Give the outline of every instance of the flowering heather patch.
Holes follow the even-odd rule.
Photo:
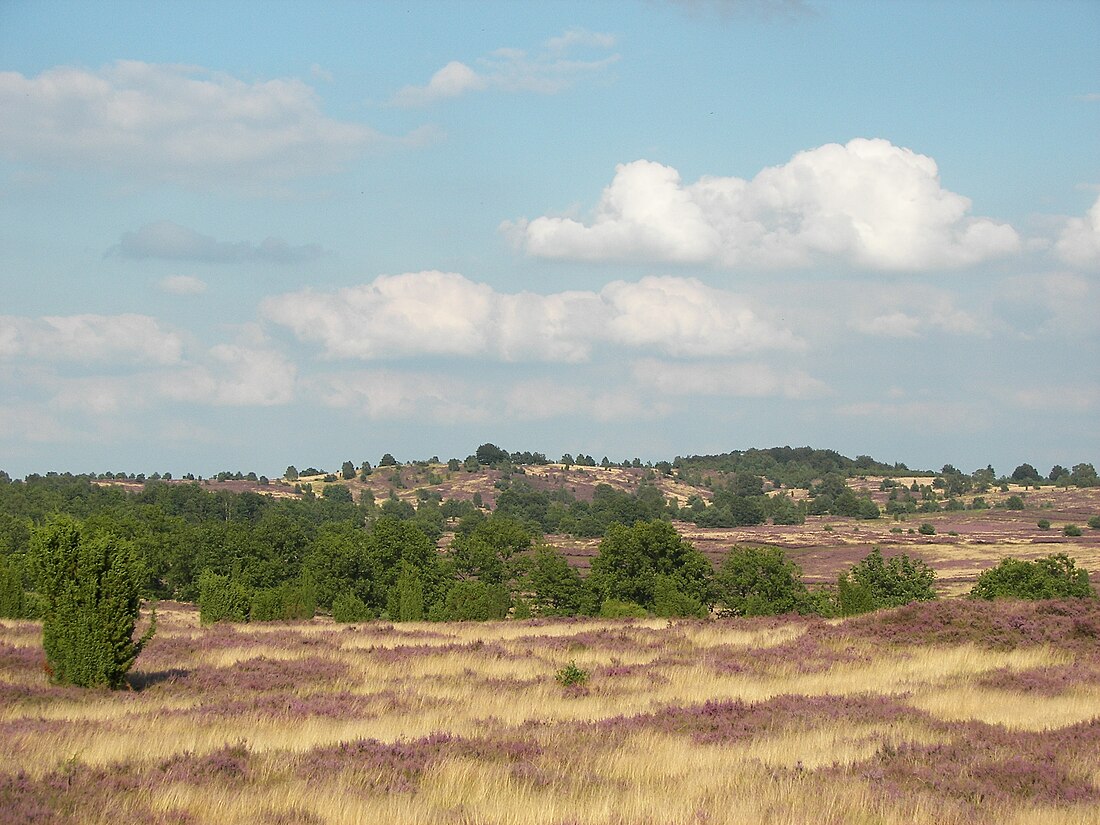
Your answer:
[[[386,743],[367,739],[340,743],[335,746],[314,749],[300,757],[295,767],[295,773],[306,780],[343,774],[345,786],[363,791],[381,791],[387,793],[409,792],[415,790],[424,771],[453,751],[451,745],[455,738],[443,732],[407,742]]]
[[[1100,764],[1100,720],[1061,730],[1063,731],[1009,734],[999,727],[970,723],[949,742],[932,745],[903,744],[898,747],[885,747],[867,763],[849,769],[876,783],[884,793],[900,796],[917,788],[978,805],[1031,802],[1066,804],[1100,802],[1100,792],[1086,772],[1067,767],[1067,755],[1075,751],[1079,759],[1083,754],[1092,765]]]
[[[818,621],[810,627],[807,632],[789,641],[776,645],[758,649],[729,646],[713,647],[707,650],[703,661],[719,673],[745,673],[760,674],[789,672],[802,674],[828,671],[835,665],[870,661],[870,655],[849,644],[841,646],[832,637],[836,635],[832,628]]]
[[[1033,693],[1048,696],[1057,696],[1085,686],[1100,688],[1100,664],[1075,661],[1066,664],[1021,670],[1002,668],[990,672],[979,677],[975,683],[981,687],[1025,693]]]
[[[858,638],[901,645],[970,643],[992,649],[1013,649],[1026,646],[1049,645],[1090,654],[1100,649],[1100,599],[1071,599],[1035,602],[1010,600],[998,600],[981,604],[976,600],[958,599],[907,605],[897,609],[858,616],[846,621],[843,628]]]
[[[666,732],[690,735],[694,741],[708,744],[736,742],[789,729],[841,721],[853,723],[881,722],[886,723],[902,720],[927,721],[925,714],[892,697],[868,694],[851,696],[807,696],[786,694],[764,702],[750,703],[739,701],[708,702],[700,706],[684,708],[672,708],[656,713],[608,720],[601,725],[631,730],[652,729]]]
[[[250,754],[246,745],[242,743],[232,745],[228,744],[218,750],[199,756],[188,753],[176,755],[156,766],[154,774],[164,781],[200,784],[211,781],[233,782],[247,778],[250,768]]]
[[[203,693],[230,691],[236,694],[278,691],[292,691],[302,687],[331,682],[347,674],[348,670],[346,663],[324,656],[313,656],[297,659],[271,659],[261,656],[240,661],[230,666],[217,668],[201,668],[188,674],[180,682],[182,687]]]

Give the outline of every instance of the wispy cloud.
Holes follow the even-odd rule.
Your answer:
[[[392,101],[394,105],[406,107],[421,106],[479,91],[491,90],[552,94],[562,91],[584,78],[599,75],[619,59],[619,55],[611,52],[615,44],[614,36],[573,27],[557,37],[551,37],[535,55],[513,48],[502,48],[477,59],[473,66],[457,60],[451,61],[435,72],[426,84],[405,86],[396,93]],[[585,59],[575,56],[578,51],[587,53]]]
[[[392,140],[362,124],[337,120],[324,114],[313,88],[298,79],[250,81],[192,66],[119,61],[95,71],[61,65],[31,77],[15,72],[0,72],[0,155],[19,161],[114,172],[145,180],[166,180],[191,185],[279,180],[334,171],[369,147]]]
[[[124,233],[117,244],[107,251],[107,255],[137,260],[154,259],[182,260],[206,263],[233,263],[256,262],[285,264],[314,260],[325,252],[318,244],[294,246],[279,238],[269,237],[258,244],[246,241],[221,241],[170,221],[160,221],[144,226],[136,231]]]

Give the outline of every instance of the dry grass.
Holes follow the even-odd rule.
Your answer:
[[[86,692],[49,686],[31,656],[35,624],[4,622],[0,638],[13,652],[3,670],[0,719],[0,822],[40,810],[53,822],[173,822],[206,823],[513,823],[517,825],[660,823],[890,823],[1013,822],[1082,823],[1100,820],[1100,720],[1100,687],[1088,680],[1059,692],[1028,693],[980,684],[982,676],[1073,667],[1092,657],[1073,640],[991,650],[977,642],[884,644],[849,623],[794,620],[639,622],[584,621],[340,626],[325,621],[213,629],[195,627],[193,611],[165,606],[159,635],[140,661],[133,692]],[[1032,776],[1022,790],[983,763],[993,754],[1048,753],[1047,735],[1074,742],[1057,761],[1060,780]],[[570,660],[593,674],[585,689],[562,690],[553,673]],[[960,777],[981,777],[991,772],[989,800],[979,803]],[[926,778],[939,747],[948,747],[940,779]]]

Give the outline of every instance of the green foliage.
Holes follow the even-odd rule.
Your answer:
[[[31,606],[24,587],[23,566],[18,559],[0,557],[0,618],[20,619],[31,618]]]
[[[1100,515],[1096,515],[1089,518],[1088,522],[1088,526],[1092,529],[1100,529]]]
[[[482,520],[468,533],[460,532],[456,534],[451,548],[455,572],[461,577],[469,578],[474,577],[488,584],[501,584],[511,579],[515,572],[511,563],[515,554],[529,548],[532,542],[531,535],[519,521],[505,516],[496,514]]]
[[[993,599],[998,598],[1043,599],[1070,597],[1096,597],[1096,591],[1090,585],[1087,571],[1076,568],[1074,559],[1064,554],[1055,554],[1033,561],[1005,558],[997,566],[986,571],[981,575],[969,594],[971,598]]]
[[[1013,495],[1004,500],[1004,507],[1009,510],[1021,511],[1025,509],[1025,503],[1022,497],[1018,495]]]
[[[796,612],[803,613],[809,612],[810,602],[809,594],[801,578],[801,568],[788,560],[781,549],[772,547],[755,548],[735,546],[726,555],[714,577],[716,599],[723,615],[738,616],[752,616],[773,615]]]
[[[569,664],[556,671],[555,676],[555,680],[563,687],[580,686],[585,684],[589,681],[590,675],[588,671],[582,669],[576,665],[575,661],[570,661]]]
[[[1082,534],[1082,529],[1078,526],[1074,524],[1066,524],[1063,529],[1063,535],[1067,537],[1080,537]]]
[[[276,587],[260,589],[254,592],[251,599],[249,613],[249,621],[298,621],[310,619],[315,615],[317,602],[315,585],[308,581],[285,582]]]
[[[915,601],[934,600],[936,596],[933,586],[936,573],[925,562],[902,554],[885,559],[877,547],[847,573],[841,575],[838,581],[838,604],[840,615],[853,615],[870,610],[900,606]]]
[[[140,605],[140,563],[132,545],[109,533],[93,534],[72,517],[55,517],[33,532],[31,542],[31,563],[37,590],[43,601],[43,643],[54,682],[79,686],[119,688],[125,683],[125,675],[155,631],[155,612],[148,631],[137,642],[132,638]]]
[[[708,608],[713,601],[711,594],[711,567],[708,561],[667,522],[656,520],[648,522],[639,522],[630,527],[613,523],[601,543],[597,556],[593,559],[588,584],[601,600],[614,599],[636,603],[647,609],[654,609],[658,576],[669,577],[677,591]]]
[[[655,580],[653,604],[653,612],[659,617],[693,617],[702,618],[708,616],[708,610],[699,599],[682,591],[677,580],[671,576],[663,575],[658,575]]]
[[[1051,527],[1051,522],[1047,519],[1040,519],[1037,523],[1037,527],[1042,530],[1047,530]]]
[[[393,587],[390,591],[387,603],[387,611],[391,620],[399,622],[416,621],[421,621],[425,618],[424,609],[425,602],[424,593],[424,585],[421,579],[420,571],[408,561],[403,561],[401,565],[401,571]]]
[[[536,550],[527,575],[527,587],[533,594],[534,608],[539,615],[554,616],[569,616],[592,611],[590,593],[577,570],[570,567],[564,555],[558,549],[543,545]]]
[[[499,584],[488,584],[478,581],[461,581],[453,584],[448,592],[444,602],[442,620],[447,621],[475,621],[498,620],[506,618],[512,603],[507,589]]]
[[[614,619],[627,618],[645,618],[649,615],[645,608],[633,602],[611,598],[603,600],[600,608],[599,615],[602,618]]]
[[[936,529],[933,524],[926,522],[922,522],[918,528],[918,532],[922,535],[926,535],[928,536],[935,535]]]
[[[353,623],[373,620],[375,615],[368,605],[352,592],[344,592],[334,599],[332,605],[332,616],[334,621],[341,623]]]
[[[251,606],[251,599],[248,589],[228,575],[220,575],[207,568],[200,576],[198,586],[199,590],[198,601],[201,623],[205,625],[223,621],[234,622],[247,622]]]

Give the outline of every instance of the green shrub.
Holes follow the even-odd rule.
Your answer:
[[[1082,534],[1082,529],[1078,526],[1074,524],[1067,524],[1063,529],[1063,535],[1069,537],[1080,537]]]
[[[223,621],[234,622],[243,622],[247,621],[251,605],[251,598],[247,589],[226,575],[219,575],[208,569],[203,571],[199,578],[199,596],[198,600],[201,624],[210,624]]]
[[[933,586],[935,573],[926,563],[903,554],[884,559],[877,547],[847,573],[841,575],[838,581],[838,608],[841,615],[853,615],[870,610],[904,605],[914,601],[934,600],[936,596]]]
[[[454,584],[448,592],[444,601],[443,614],[444,621],[477,621],[498,620],[506,618],[511,605],[511,600],[506,587],[498,584],[491,585],[478,581],[461,581]]]
[[[928,522],[924,522],[919,525],[918,531],[921,535],[925,535],[930,536],[935,534],[936,530],[935,526]]]
[[[17,560],[0,558],[0,618],[20,619],[29,618],[28,600],[23,584],[23,567]]]
[[[120,688],[125,682],[125,675],[155,631],[155,610],[147,632],[137,642],[132,638],[140,606],[141,565],[132,544],[110,533],[93,534],[73,518],[61,516],[33,531],[31,542],[31,561],[34,579],[43,607],[43,643],[52,679],[58,683],[89,687]]]
[[[602,603],[599,613],[600,618],[646,618],[648,614],[644,607],[633,602],[610,598]]]
[[[1093,529],[1100,529],[1100,515],[1090,517],[1088,522],[1088,526]]]
[[[786,558],[781,549],[772,547],[759,548],[734,546],[723,560],[714,578],[715,591],[722,615],[739,616],[776,615],[795,612],[804,613],[812,612],[809,595],[801,577],[801,569]]]
[[[1035,561],[1026,561],[1010,558],[1003,559],[999,565],[983,572],[969,594],[971,598],[995,599],[999,598],[1040,599],[1071,597],[1095,597],[1096,592],[1090,585],[1087,571],[1076,569],[1074,560],[1064,554],[1055,554]]]
[[[335,598],[332,605],[332,614],[334,621],[341,623],[351,623],[369,621],[375,618],[374,613],[365,602],[353,593],[345,592]]]
[[[555,676],[556,681],[563,687],[581,686],[587,683],[590,677],[589,672],[578,667],[574,661],[570,661],[569,664],[556,671]]]
[[[1042,530],[1047,530],[1051,527],[1051,522],[1047,519],[1040,519],[1037,523],[1037,527]]]
[[[659,575],[655,578],[653,609],[655,615],[662,617],[704,617],[708,615],[707,609],[700,600],[680,589],[675,579],[670,576]]]
[[[1007,498],[1004,503],[1004,507],[1007,509],[1020,511],[1025,509],[1025,503],[1022,497],[1014,495]]]

